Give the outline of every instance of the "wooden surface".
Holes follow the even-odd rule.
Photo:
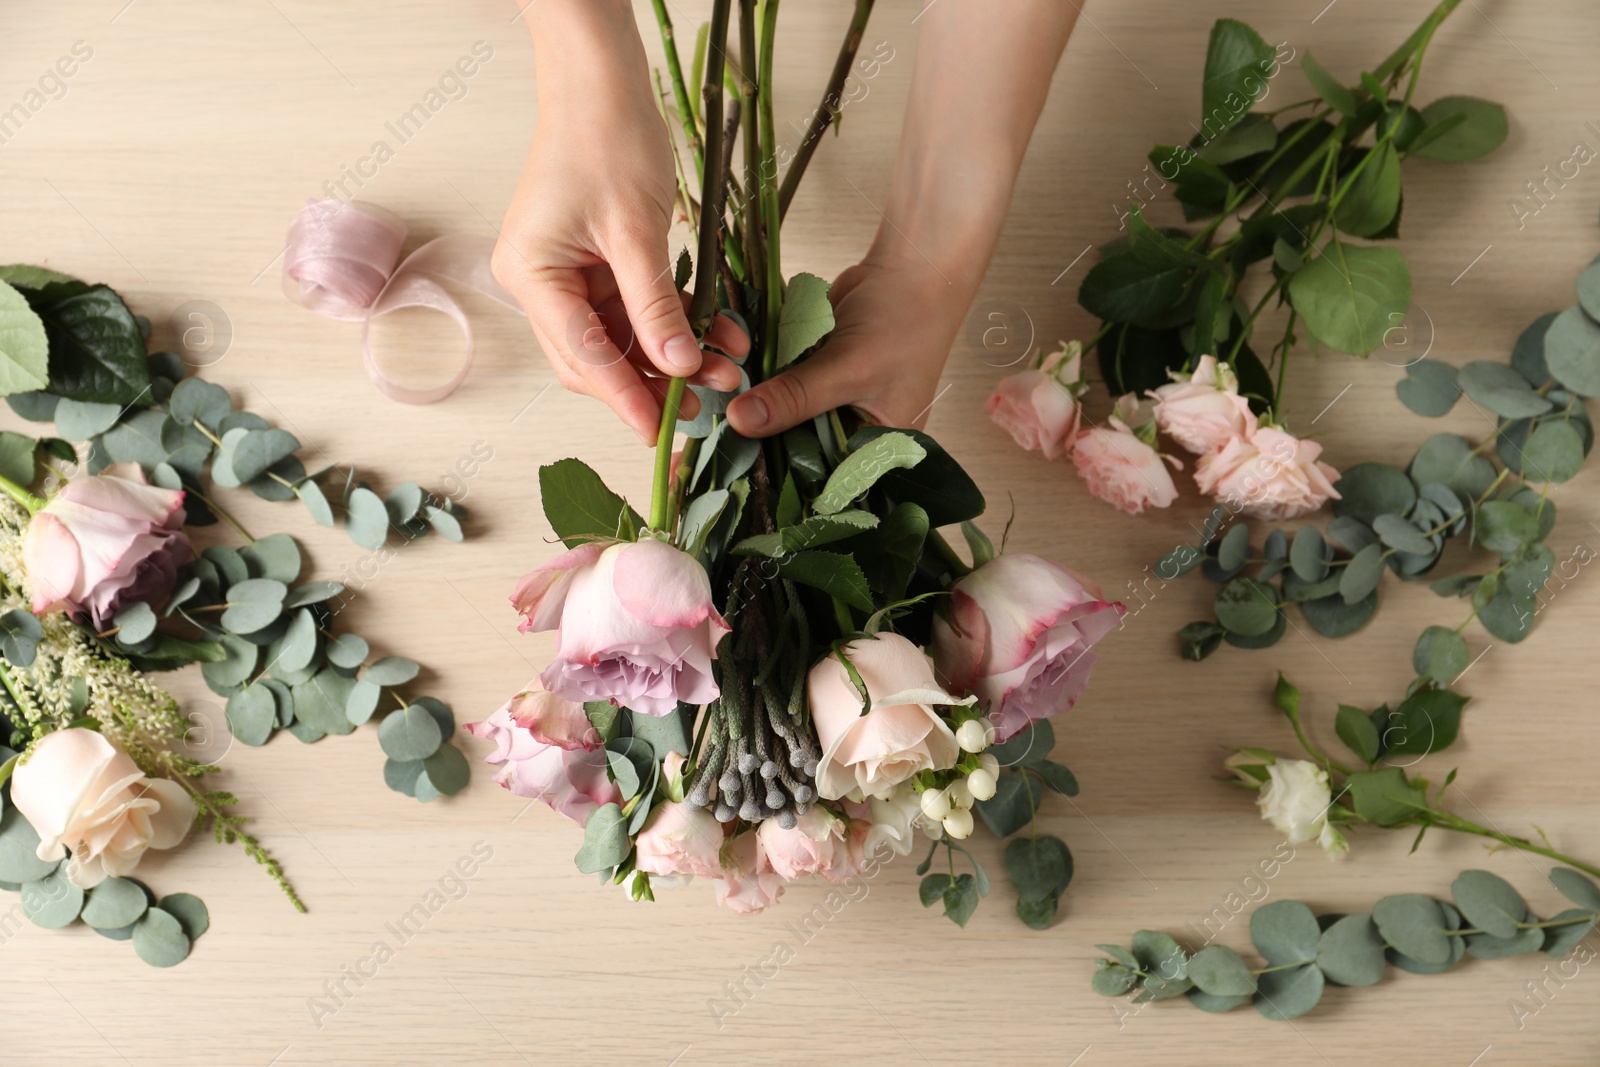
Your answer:
[[[158,972],[86,929],[42,932],[13,914],[0,944],[1,1062],[155,1064],[927,1064],[1364,1063],[1397,1048],[1400,1062],[1452,1065],[1594,1062],[1600,980],[1583,971],[1518,1028],[1510,1008],[1544,957],[1468,963],[1442,978],[1394,974],[1369,991],[1330,990],[1317,1012],[1290,1025],[1160,1003],[1137,1012],[1088,991],[1093,946],[1150,926],[1180,935],[1237,892],[1277,842],[1245,797],[1216,778],[1227,745],[1292,745],[1267,701],[1277,666],[1303,687],[1317,733],[1328,740],[1336,701],[1375,705],[1403,690],[1414,633],[1457,614],[1420,586],[1389,590],[1379,622],[1341,642],[1292,633],[1271,652],[1224,651],[1200,666],[1178,661],[1173,631],[1201,614],[1214,587],[1196,579],[1157,588],[1106,643],[1089,694],[1056,728],[1083,794],[1050,804],[1042,824],[1071,843],[1078,869],[1058,926],[1039,934],[1017,924],[1003,883],[963,932],[917,905],[913,861],[894,864],[807,941],[790,926],[823,901],[825,887],[798,886],[763,916],[742,919],[716,907],[703,884],[636,906],[572,870],[578,829],[499,790],[480,766],[465,795],[426,807],[384,789],[373,730],[307,747],[288,737],[226,753],[224,779],[312,908],[301,918],[239,852],[200,842],[139,870],[159,891],[193,890],[211,905],[212,930],[180,968]],[[0,107],[8,107],[80,39],[94,54],[1,148],[5,261],[39,262],[116,286],[172,347],[183,304],[210,300],[231,322],[231,347],[204,373],[328,460],[355,463],[382,488],[412,477],[434,487],[478,441],[494,455],[467,483],[472,540],[405,547],[368,579],[348,618],[376,647],[422,660],[426,684],[466,721],[483,716],[533,676],[551,650],[549,635],[518,637],[506,596],[516,575],[553,553],[535,495],[538,465],[577,452],[636,501],[648,494],[648,455],[595,403],[559,390],[520,318],[473,299],[480,364],[459,393],[435,407],[405,408],[381,398],[362,376],[357,328],[294,309],[279,292],[277,258],[291,213],[384,138],[395,154],[359,192],[410,219],[415,241],[449,231],[495,232],[536,120],[530,47],[509,3],[152,0],[12,1],[0,47]],[[1571,280],[1596,251],[1597,178],[1585,170],[1520,228],[1507,203],[1580,140],[1593,146],[1596,24],[1586,4],[1468,0],[1441,31],[1426,64],[1421,99],[1467,91],[1506,102],[1513,132],[1500,152],[1469,166],[1408,163],[1404,243],[1417,285],[1412,340],[1451,362],[1503,357],[1534,315],[1572,302]],[[1090,2],[1061,65],[973,318],[1000,311],[1043,344],[1091,331],[1073,296],[1149,146],[1190,136],[1210,21],[1234,15],[1348,78],[1396,45],[1427,10],[1419,0],[1285,3]],[[1434,774],[1459,763],[1467,813],[1520,833],[1536,822],[1569,852],[1597,856],[1593,648],[1600,584],[1586,569],[1551,601],[1522,647],[1495,646],[1461,684],[1473,697],[1464,739]],[[1008,492],[1019,504],[1011,546],[1072,563],[1121,596],[1204,512],[1191,487],[1171,512],[1131,519],[1089,499],[1068,464],[1018,452],[980,410],[1004,359],[959,339],[930,428],[980,479],[1002,521]],[[918,2],[882,0],[866,36],[895,54],[819,152],[785,231],[786,270],[835,274],[862,252],[878,219],[916,47]],[[1305,847],[1263,890],[1329,910],[1360,910],[1390,891],[1444,894],[1458,869],[1481,865],[1512,879],[1547,915],[1560,907],[1539,863],[1439,835],[1408,857],[1409,836],[1366,832],[1338,864]],[[1288,391],[1292,427],[1316,432],[1334,463],[1404,459],[1436,426],[1406,414],[1392,394],[1401,352],[1363,361],[1298,353]],[[819,93],[849,5],[831,0],[784,5],[778,119],[801,124]],[[324,989],[355,968],[478,841],[493,857],[339,1006]],[[408,381],[437,377],[460,343],[442,318],[412,314],[376,329],[378,344]],[[371,566],[344,535],[314,527],[299,508],[243,499],[236,510],[256,532],[285,528],[303,540],[321,577]],[[406,144],[384,130],[481,39],[494,57]],[[1600,538],[1593,471],[1558,490],[1557,560]],[[751,997],[717,1024],[710,1005],[749,972]],[[1286,69],[1272,93],[1280,103],[1306,96],[1299,69]],[[1479,439],[1488,426],[1464,403],[1446,426]],[[674,0],[687,38],[708,4]],[[197,677],[176,690],[217,714]],[[1247,948],[1242,917],[1222,940]],[[1174,203],[1159,199],[1152,217],[1174,222]],[[999,876],[993,840],[975,846]]]

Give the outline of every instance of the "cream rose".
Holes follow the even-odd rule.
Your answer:
[[[1190,452],[1199,455],[1220,450],[1231,441],[1254,433],[1257,423],[1246,399],[1239,395],[1237,379],[1231,367],[1209,355],[1200,357],[1192,374],[1186,378],[1175,375],[1174,382],[1151,391],[1148,395],[1157,401],[1152,413],[1157,426]]]
[[[170,780],[146,777],[130,757],[95,730],[69,727],[44,736],[13,772],[11,791],[13,804],[39,834],[38,858],[57,861],[71,851],[66,875],[75,884],[87,890],[111,876],[124,876],[135,870],[146,848],[169,849],[180,843],[196,820],[196,804],[182,786]]]
[[[1194,472],[1197,486],[1236,512],[1267,521],[1283,521],[1315,511],[1329,499],[1340,497],[1332,485],[1341,476],[1335,468],[1317,460],[1323,448],[1315,442],[1301,440],[1275,427],[1261,427],[1248,439],[1234,439],[1219,452],[1201,457]]]
[[[937,682],[930,660],[917,646],[902,636],[888,632],[850,642],[844,651],[867,690],[867,712],[863,715],[863,698],[836,652],[813,667],[808,678],[809,701],[818,738],[824,751],[815,776],[819,796],[834,800],[849,794],[877,797],[891,796],[894,787],[922,770],[950,768],[960,753],[954,734],[934,707],[972,703],[944,691]]]
[[[1256,799],[1263,818],[1284,834],[1289,844],[1300,844],[1316,839],[1330,854],[1346,851],[1348,846],[1340,833],[1327,819],[1331,801],[1331,791],[1327,772],[1314,763],[1304,760],[1279,760],[1265,766],[1269,777]]]

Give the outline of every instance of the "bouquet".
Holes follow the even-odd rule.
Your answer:
[[[230,739],[258,746],[282,729],[309,743],[377,719],[389,787],[426,801],[465,787],[469,764],[448,739],[455,728],[451,709],[427,695],[399,696],[420,667],[402,656],[373,657],[367,641],[334,625],[351,592],[338,581],[302,580],[303,554],[287,533],[255,538],[219,503],[218,488],[246,488],[268,500],[301,499],[319,523],[335,525],[331,469],[310,475],[297,455],[301,442],[254,413],[236,411],[225,389],[187,374],[184,360],[171,352],[146,352],[149,327],[113,290],[36,267],[0,266],[0,393],[23,419],[54,423],[56,437],[0,432],[0,788],[0,886],[20,894],[27,917],[49,929],[81,921],[159,967],[179,963],[210,924],[205,904],[189,893],[158,895],[133,876],[146,850],[176,848],[196,827],[242,848],[274,878],[295,908],[306,910],[281,869],[235,813],[236,796],[209,783],[225,750],[150,675],[199,663],[206,685],[225,700]],[[383,548],[393,530],[410,539],[432,530],[459,541],[461,507],[406,482],[381,499],[349,470],[336,497],[352,538],[369,548]],[[246,543],[197,546],[203,530],[221,520]],[[386,694],[396,710],[379,711]]]
[[[699,417],[676,420],[686,382],[674,378],[666,394],[648,516],[640,515],[576,458],[540,470],[543,510],[567,551],[523,576],[512,598],[527,631],[556,631],[557,656],[538,678],[470,732],[494,740],[499,782],[517,795],[540,799],[585,827],[576,866],[647,900],[657,885],[695,875],[712,880],[719,900],[742,913],[762,910],[794,879],[815,875],[835,882],[875,874],[881,855],[910,853],[918,830],[931,840],[920,898],[962,925],[991,886],[984,870],[961,844],[980,819],[1002,838],[1027,828],[1005,851],[1019,916],[1033,927],[1049,925],[1072,873],[1067,845],[1037,831],[1035,815],[1046,785],[1069,795],[1078,791],[1069,769],[1050,760],[1050,717],[1071,706],[1087,685],[1096,645],[1124,613],[1084,577],[1031,554],[1001,554],[973,523],[986,509],[979,487],[926,433],[863,424],[841,409],[766,441],[743,438],[720,416],[732,395],[698,387]],[[657,6],[681,120],[704,178],[697,198],[681,187],[685,216],[699,218],[697,257],[679,257],[679,289],[696,273],[689,318],[703,338],[719,313],[735,319],[753,339],[744,376],[765,381],[807,357],[834,326],[826,281],[808,274],[782,277],[779,218],[805,161],[798,157],[779,189],[772,142],[771,75],[777,3],[740,5],[745,97],[724,117],[723,87],[730,0],[718,0],[709,26],[696,116],[661,5]],[[834,74],[847,75],[861,30],[857,14]],[[967,563],[938,531],[960,525],[972,557]],[[839,107],[837,83],[817,111],[824,126]],[[730,172],[741,129],[746,164],[742,179]],[[927,874],[941,845],[948,853],[945,872]]]

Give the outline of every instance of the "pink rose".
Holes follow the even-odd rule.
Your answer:
[[[1238,393],[1238,381],[1231,367],[1218,362],[1214,355],[1201,356],[1190,379],[1162,386],[1147,394],[1157,401],[1152,412],[1157,426],[1190,452],[1201,455],[1219,450],[1235,438],[1250,436],[1256,430],[1257,420],[1250,410],[1248,401]]]
[[[648,539],[637,542],[581,545],[523,576],[511,600],[524,619],[521,631],[558,630],[558,658],[540,675],[548,691],[575,702],[607,700],[650,715],[668,715],[681,702],[698,705],[714,699],[719,693],[710,670],[718,642],[730,629],[713,605],[709,579],[703,567],[692,557],[666,542]]]
[[[765,854],[757,833],[745,832],[728,839],[722,850],[722,877],[716,884],[716,897],[718,902],[741,914],[756,914],[776,901],[784,889],[783,879],[773,870]]]
[[[1072,456],[1077,470],[1092,494],[1130,514],[1139,514],[1146,506],[1167,507],[1177,498],[1177,490],[1162,460],[1181,470],[1182,464],[1173,457],[1163,456],[1137,435],[1120,419],[1114,416],[1108,420],[1109,427],[1091,429],[1080,434],[1073,447]]]
[[[868,691],[870,710],[863,716],[863,699],[835,651],[812,668],[808,678],[808,697],[816,733],[824,751],[815,776],[819,797],[833,800],[855,792],[868,796],[888,796],[898,784],[923,770],[952,767],[959,753],[954,735],[934,706],[968,703],[939,687],[929,660],[917,646],[898,634],[886,631],[873,638],[854,639],[844,650]]]
[[[593,743],[564,747],[541,740],[532,730],[516,723],[512,709],[532,694],[524,691],[483,721],[465,724],[462,728],[474,736],[491,740],[495,747],[485,760],[502,767],[493,780],[516,795],[538,800],[582,826],[597,808],[607,803],[621,803],[621,794],[607,776],[607,758],[596,734]],[[536,691],[536,682],[530,683],[529,690]]]
[[[40,860],[58,860],[71,851],[66,874],[72,883],[87,890],[111,876],[126,876],[136,868],[146,848],[169,849],[180,843],[196,820],[196,803],[181,785],[168,779],[147,777],[128,755],[95,730],[68,727],[45,735],[16,767],[12,777],[11,799],[19,813],[31,824],[41,839],[36,851]]]
[[[513,697],[505,706],[513,724],[529,732],[538,742],[568,750],[593,749],[602,746],[601,738],[581,705],[558,696],[530,683],[529,689]]]
[[[1103,600],[1099,589],[1081,575],[1031,554],[1002,554],[959,580],[952,589],[949,617],[937,613],[933,623],[932,649],[940,674],[953,688],[973,692],[996,728],[996,739],[1002,741],[1037,721],[1070,708],[1086,687],[1095,658],[1092,647],[1119,623],[1126,610],[1123,604]]]
[[[156,603],[172,591],[178,566],[190,557],[190,543],[183,530],[183,492],[147,485],[139,466],[130,463],[108,466],[103,474],[70,481],[30,521],[23,539],[23,555],[35,615],[61,610],[76,614],[87,612],[96,629],[104,629],[125,605],[140,601]]]
[[[636,839],[636,868],[649,874],[666,876],[689,875],[717,878],[722,876],[720,853],[724,838],[722,825],[706,810],[681,802],[668,801],[654,809]]]
[[[1199,459],[1194,478],[1199,488],[1237,512],[1266,521],[1282,521],[1313,512],[1331,498],[1340,498],[1332,483],[1340,479],[1339,471],[1317,460],[1323,446],[1311,441],[1300,440],[1276,427],[1259,427],[1249,439],[1234,439],[1219,452]]]
[[[1081,348],[1074,342],[1047,358],[1039,368],[1024,370],[1002,378],[986,405],[993,421],[1009,433],[1017,444],[1026,450],[1042,452],[1047,459],[1054,459],[1069,451],[1078,429],[1080,411],[1072,388],[1081,378]]]
[[[768,819],[759,824],[758,835],[770,866],[779,876],[788,881],[815,874],[827,874],[833,867],[840,852],[848,859],[847,846],[842,843],[844,829],[839,819],[820,806],[812,806],[804,815],[798,816],[795,826],[784,830],[775,819]]]

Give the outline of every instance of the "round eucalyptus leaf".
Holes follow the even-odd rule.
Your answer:
[[[85,892],[67,877],[67,860],[61,860],[50,873],[40,879],[24,883],[21,887],[21,899],[25,914],[35,925],[48,929],[57,929],[67,926],[78,918],[85,901]]]
[[[297,485],[295,491],[316,523],[332,528],[336,523],[334,514],[324,494],[316,482],[307,480]]]
[[[410,796],[415,796],[416,783],[423,770],[423,760],[401,761],[386,759],[383,770],[385,783],[391,790]]]
[[[266,743],[277,724],[277,706],[272,692],[260,684],[253,684],[229,696],[226,707],[226,717],[229,729],[234,738],[247,745],[258,746]]]
[[[455,728],[455,720],[452,710],[445,704],[436,698],[429,696],[417,696],[412,702],[428,711],[439,724],[442,738],[447,740],[453,735]]]
[[[1187,978],[1188,956],[1177,941],[1161,931],[1141,930],[1136,932],[1130,944],[1131,950],[1143,970],[1159,979],[1174,981]]]
[[[447,540],[454,542],[460,542],[464,540],[464,534],[458,518],[454,515],[437,507],[429,505],[424,510],[427,521],[431,528]]]
[[[353,681],[330,669],[324,669],[306,681],[292,687],[295,707],[296,726],[324,734],[348,735],[354,728],[345,711]]]
[[[144,890],[137,884],[125,878],[110,876],[90,890],[80,916],[86,924],[97,929],[117,929],[129,926],[138,920],[149,906]]]
[[[1295,576],[1304,582],[1313,583],[1322,580],[1328,573],[1327,561],[1328,551],[1321,532],[1314,526],[1307,525],[1296,532],[1290,550],[1290,565]]]
[[[1413,666],[1418,675],[1430,677],[1442,684],[1447,684],[1466,669],[1470,661],[1470,655],[1465,639],[1453,629],[1441,626],[1430,626],[1422,632],[1415,646],[1413,656]]]
[[[1222,537],[1217,550],[1217,560],[1219,567],[1226,571],[1236,571],[1244,566],[1249,556],[1250,547],[1248,527],[1243,522],[1234,524]]]
[[[263,430],[271,428],[271,424],[263,417],[253,412],[239,411],[224,415],[218,425],[219,432],[224,436],[235,429],[252,430]]]
[[[1251,995],[1233,996],[1216,996],[1196,988],[1188,991],[1186,995],[1190,1003],[1201,1010],[1210,1013],[1221,1013],[1229,1011],[1251,1000]]]
[[[1436,974],[1444,972],[1460,961],[1465,954],[1465,938],[1445,935],[1445,939],[1448,943],[1448,956],[1443,962],[1429,963],[1391,948],[1386,954],[1390,962],[1400,969],[1417,974]],[[1443,918],[1443,926],[1446,931],[1460,930],[1462,924],[1462,918],[1453,905],[1444,901],[1435,901]]]
[[[1484,492],[1493,481],[1495,474],[1494,466],[1486,457],[1474,454],[1472,446],[1461,436],[1454,434],[1438,434],[1426,440],[1413,457],[1408,472],[1417,485],[1435,482],[1445,485],[1466,499],[1474,499]],[[1407,508],[1387,509],[1403,513]]]
[[[1248,637],[1266,634],[1274,627],[1279,610],[1276,589],[1247,577],[1232,579],[1215,597],[1214,606],[1218,621],[1229,630]]]
[[[1555,525],[1557,508],[1554,502],[1529,486],[1522,486],[1504,498],[1510,502],[1518,505],[1533,513],[1538,523],[1538,530],[1535,540],[1542,541],[1548,537]]]
[[[442,741],[442,734],[437,721],[424,708],[413,704],[388,715],[379,726],[378,735],[380,746],[389,758],[399,761],[424,760],[438,750]]]
[[[1545,587],[1554,567],[1554,553],[1546,544],[1532,543],[1521,546],[1505,563],[1501,576],[1502,588],[1517,597],[1532,598]]]
[[[424,504],[425,494],[416,482],[406,482],[392,489],[385,500],[390,522],[397,526],[403,525],[415,518]]]
[[[1544,336],[1544,358],[1550,374],[1574,394],[1586,397],[1600,395],[1600,326],[1584,312],[1583,308],[1575,305],[1559,313]]]
[[[1485,933],[1466,936],[1466,950],[1476,958],[1490,960],[1538,952],[1543,948],[1545,940],[1545,930],[1534,927],[1527,927],[1518,930],[1511,938],[1501,938]]]
[[[310,609],[301,608],[296,611],[279,643],[273,664],[275,668],[290,672],[304,670],[312,661],[317,651],[318,633],[315,619]]]
[[[1256,991],[1256,982],[1243,958],[1234,949],[1218,944],[1213,944],[1201,949],[1189,962],[1188,976],[1202,992],[1219,997],[1247,997]]]
[[[1338,484],[1340,498],[1332,502],[1332,510],[1336,516],[1353,518],[1370,525],[1377,516],[1385,513],[1404,514],[1409,512],[1416,500],[1415,487],[1404,471],[1391,465],[1379,463],[1361,463],[1353,466],[1343,472]]]
[[[158,967],[170,967],[182,962],[190,952],[190,940],[184,932],[182,925],[175,916],[158,907],[151,907],[135,926],[132,939],[135,951],[147,964]]]
[[[1600,913],[1600,886],[1588,877],[1575,870],[1560,867],[1552,869],[1548,879],[1559,892],[1569,900],[1590,912]]]
[[[1381,576],[1384,563],[1384,551],[1380,545],[1372,544],[1362,549],[1348,562],[1340,579],[1340,595],[1347,604],[1356,604],[1375,592]]]
[[[1262,905],[1252,914],[1250,922],[1251,938],[1259,953],[1272,966],[1315,962],[1321,933],[1316,917],[1309,907],[1300,901],[1281,900]]]
[[[1516,470],[1530,481],[1566,482],[1575,477],[1581,468],[1585,456],[1583,437],[1571,421],[1562,419],[1550,419],[1537,422],[1522,448]]]
[[[1385,944],[1371,916],[1366,914],[1355,914],[1341,917],[1322,933],[1317,949],[1317,965],[1327,978],[1346,986],[1370,986],[1381,980],[1386,967]]]
[[[1341,594],[1301,602],[1301,609],[1307,621],[1318,634],[1328,637],[1342,637],[1354,632],[1366,624],[1375,612],[1379,595],[1374,591],[1364,599],[1353,603],[1346,602]]]
[[[1538,609],[1538,602],[1532,598],[1517,595],[1506,589],[1502,588],[1478,608],[1478,621],[1494,636],[1509,643],[1518,643],[1526,638],[1531,630],[1533,618]]]
[[[329,662],[338,667],[352,670],[360,667],[365,660],[370,650],[366,640],[354,634],[346,633],[339,635],[328,643],[325,654]]]
[[[216,431],[232,410],[231,400],[226,390],[222,387],[198,377],[184,377],[176,385],[169,399],[169,409],[173,420],[186,427],[197,421]]]
[[[1523,376],[1506,364],[1490,361],[1472,361],[1463,366],[1457,374],[1457,380],[1462,390],[1470,399],[1497,415],[1512,419],[1536,416],[1551,410],[1551,403],[1547,398],[1536,394]]]
[[[366,668],[363,675],[367,680],[382,686],[397,686],[410,681],[416,677],[420,669],[417,663],[407,658],[396,656],[386,656],[376,661]]]
[[[123,410],[120,404],[78,401],[63,396],[55,407],[54,418],[57,435],[71,441],[84,441],[107,431],[116,423]]]
[[[1552,917],[1552,921],[1568,921],[1567,925],[1546,927],[1542,952],[1553,958],[1561,958],[1573,950],[1596,927],[1593,909],[1575,908],[1566,910]]]
[[[1138,975],[1131,969],[1118,965],[1109,965],[1096,970],[1091,980],[1092,990],[1103,996],[1120,996],[1132,989],[1138,980]]]
[[[182,490],[184,487],[182,478],[177,469],[169,462],[164,462],[152,468],[150,472],[150,483],[174,491]]]
[[[1539,535],[1539,525],[1537,517],[1525,507],[1507,500],[1490,500],[1479,506],[1474,519],[1474,535],[1479,544],[1495,552],[1510,553],[1526,543],[1535,541]]]
[[[1324,975],[1317,966],[1309,965],[1288,970],[1258,975],[1258,993],[1255,1006],[1259,1013],[1270,1020],[1281,1021],[1295,1018],[1313,1009],[1320,1000],[1324,987]]]
[[[246,484],[253,493],[264,500],[280,502],[294,498],[298,494],[295,487],[307,476],[304,466],[297,456],[289,456],[270,467],[266,472]]]
[[[1230,630],[1225,630],[1222,635],[1224,640],[1231,646],[1246,649],[1263,649],[1275,644],[1283,637],[1287,630],[1287,614],[1280,609],[1275,615],[1272,627],[1263,634],[1246,635]]]
[[[12,883],[27,883],[46,877],[57,867],[57,861],[39,859],[36,852],[41,840],[32,826],[10,803],[0,806],[0,880]]]
[[[1385,514],[1374,517],[1372,524],[1373,528],[1383,543],[1399,551],[1417,554],[1427,554],[1433,552],[1435,547],[1429,536],[1411,522],[1397,514]]]
[[[1518,932],[1518,923],[1526,920],[1528,914],[1526,904],[1513,886],[1497,875],[1484,870],[1470,869],[1461,873],[1452,885],[1452,896],[1455,904],[1468,924],[1502,940],[1514,938]]]
[[[288,534],[275,533],[261,538],[239,550],[253,578],[274,580],[285,585],[293,583],[299,575],[302,567],[302,554],[297,544]]]
[[[292,692],[289,685],[280,680],[266,677],[255,684],[265,688],[273,695],[277,724],[280,728],[289,726],[294,720],[294,706]]]
[[[453,795],[466,786],[470,778],[470,767],[465,756],[459,749],[447,744],[441,744],[434,753],[423,761],[423,776],[433,789],[444,795]]]
[[[344,593],[346,588],[342,583],[325,580],[305,582],[289,590],[284,602],[285,608],[294,608],[324,602]]]
[[[377,708],[382,691],[380,687],[368,680],[362,679],[356,681],[350,690],[346,705],[346,715],[352,723],[359,726],[369,721]]]
[[[389,515],[383,500],[365,486],[354,488],[349,498],[346,524],[349,535],[360,546],[374,550],[382,546],[387,539],[389,524]]]
[[[1407,376],[1396,383],[1396,393],[1404,405],[1417,414],[1427,417],[1440,417],[1452,410],[1461,392],[1455,369],[1448,364],[1428,359],[1422,359],[1406,366]]]
[[[1450,960],[1452,939],[1446,932],[1445,915],[1438,901],[1425,895],[1411,893],[1386,896],[1373,906],[1372,917],[1382,938],[1398,951],[1420,962],[1431,964],[1445,964]]]
[[[1418,495],[1421,499],[1431,503],[1441,511],[1441,521],[1449,520],[1451,525],[1445,532],[1453,536],[1460,533],[1466,523],[1466,510],[1459,496],[1447,486],[1440,483],[1430,482],[1420,486]]]
[[[202,675],[214,691],[219,691],[224,695],[231,695],[232,689],[242,684],[253,672],[258,661],[260,651],[257,645],[232,634],[223,634],[217,639],[227,655],[223,660],[202,663]]]
[[[209,910],[201,899],[191,894],[181,892],[163,896],[155,906],[177,919],[186,937],[193,943],[209,929]]]
[[[1521,332],[1516,342],[1511,359],[1511,366],[1516,370],[1535,388],[1543,387],[1552,377],[1545,362],[1544,350],[1545,336],[1550,326],[1558,316],[1557,311],[1543,314]]]
[[[300,442],[289,432],[276,428],[247,430],[235,441],[232,430],[224,439],[225,443],[230,441],[232,477],[240,484],[252,481],[278,462],[290,456],[300,448]]]
[[[131,939],[136,923],[131,923],[125,926],[116,928],[101,928],[91,927],[97,934],[108,939],[116,941],[126,941]]]
[[[222,436],[222,444],[212,462],[211,473],[213,482],[226,488],[239,488],[243,481],[234,474],[232,464],[234,449],[251,431],[243,427],[236,427],[225,432]]]
[[[286,728],[290,734],[303,743],[310,744],[322,740],[327,734],[325,732],[300,721],[296,720],[289,724]]]
[[[220,574],[226,587],[246,581],[250,577],[248,566],[241,555],[231,547],[220,545],[214,545],[202,550],[202,558],[212,563]]]
[[[1377,543],[1378,538],[1367,523],[1347,516],[1333,518],[1327,525],[1327,537],[1352,554],[1357,553],[1370,544]]]

